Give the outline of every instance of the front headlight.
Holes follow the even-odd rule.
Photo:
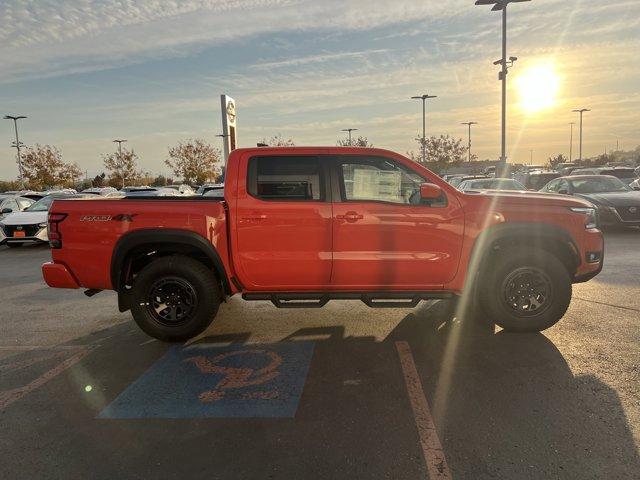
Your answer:
[[[597,213],[595,208],[585,207],[571,207],[571,211],[582,214],[586,216],[585,221],[585,228],[588,229],[597,228]]]

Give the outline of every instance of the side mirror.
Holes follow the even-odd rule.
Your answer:
[[[564,189],[560,189],[558,192],[558,194],[564,195],[568,195],[571,193],[568,190]]]
[[[14,211],[10,208],[4,208],[0,213],[4,214],[8,214],[13,212]]]
[[[428,200],[434,200],[439,199],[442,195],[442,189],[438,185],[430,183],[425,183],[420,185],[420,193],[421,199]]]

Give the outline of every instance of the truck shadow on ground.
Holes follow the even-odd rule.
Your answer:
[[[445,301],[418,308],[404,318],[382,343],[368,337],[344,337],[344,327],[307,328],[296,331],[281,341],[315,338],[316,346],[310,377],[297,418],[307,419],[310,403],[325,394],[316,390],[318,383],[340,400],[340,413],[333,406],[327,423],[362,421],[343,447],[352,451],[358,436],[374,435],[378,438],[402,417],[397,408],[410,410],[407,404],[397,399],[385,408],[377,404],[388,400],[381,385],[388,375],[402,376],[388,362],[398,362],[394,345],[401,340],[410,344],[426,395],[454,478],[630,478],[636,478],[640,467],[640,458],[623,408],[616,392],[593,375],[574,376],[564,356],[544,334],[511,334],[501,331],[495,334],[493,326],[478,326],[457,318]],[[235,336],[207,337],[198,343],[228,341],[244,343],[249,334]],[[373,431],[364,425],[371,422],[371,415],[387,415],[387,420],[376,420]],[[366,415],[355,412],[348,400],[365,407]],[[345,385],[359,385],[345,396]],[[332,404],[327,398],[324,409]]]
[[[122,478],[282,478],[426,478],[425,466],[395,342],[408,342],[430,405],[453,479],[637,478],[640,462],[636,446],[617,393],[594,376],[574,376],[560,351],[543,335],[511,335],[469,325],[455,317],[445,302],[426,304],[407,315],[382,342],[368,336],[345,337],[343,326],[303,328],[286,335],[277,344],[313,340],[315,345],[310,367],[295,415],[291,418],[180,418],[99,420],[96,416],[168,352],[165,345],[151,341],[128,322],[73,342],[79,345],[94,344],[92,351],[75,366],[10,406],[1,418],[7,440],[1,450],[9,478],[35,478],[44,471],[56,471],[58,478],[112,478],[115,472]],[[249,331],[218,335],[198,339],[194,346],[233,344],[254,348]],[[18,387],[23,381],[17,376],[5,387]],[[101,395],[84,392],[88,383]],[[2,363],[16,363],[15,357],[2,359]],[[27,362],[31,352],[20,357]]]

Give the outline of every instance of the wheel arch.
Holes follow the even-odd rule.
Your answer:
[[[581,262],[580,254],[575,242],[570,233],[559,226],[539,223],[526,223],[522,222],[496,225],[488,229],[478,236],[473,246],[471,258],[471,265],[475,267],[477,274],[487,267],[487,263],[493,255],[508,248],[539,248],[556,256],[563,264],[573,279]]]
[[[228,277],[222,260],[216,249],[207,239],[196,233],[191,231],[175,229],[142,229],[127,233],[118,240],[114,248],[111,263],[110,273],[112,288],[118,293],[120,310],[125,311],[129,309],[128,292],[127,286],[135,274],[155,259],[164,256],[178,254],[184,254],[201,262],[214,273],[220,285],[221,292],[224,296],[232,294]]]

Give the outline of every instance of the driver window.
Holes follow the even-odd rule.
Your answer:
[[[344,201],[376,201],[400,204],[415,205],[423,203],[420,196],[420,186],[427,180],[411,170],[383,157],[346,157],[340,163],[339,171],[342,177],[342,196]],[[446,198],[444,194],[442,199],[424,202],[432,206],[446,206]]]
[[[559,192],[562,191],[570,192],[570,189],[568,181],[564,180],[560,180],[559,182],[557,191]]]
[[[14,212],[16,212],[19,210],[17,202],[14,200],[7,200],[2,206],[3,209],[10,209]]]
[[[554,180],[546,187],[546,191],[549,192],[556,192],[559,190],[560,180]]]

